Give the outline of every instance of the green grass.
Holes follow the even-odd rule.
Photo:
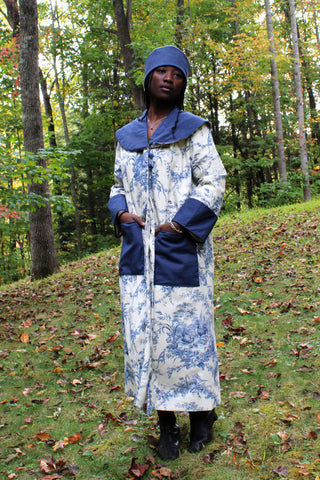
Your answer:
[[[142,479],[267,480],[281,478],[292,480],[320,478],[320,382],[319,378],[320,328],[320,200],[309,203],[269,210],[254,210],[238,215],[221,217],[214,230],[215,254],[215,320],[221,372],[222,403],[219,407],[213,442],[197,455],[188,453],[188,415],[180,414],[178,419],[182,429],[182,447],[179,459],[164,465],[156,455],[154,440],[158,435],[156,415],[149,417],[132,407],[132,400],[124,394],[122,341],[117,266],[119,252],[117,248],[63,267],[60,273],[42,281],[32,282],[28,279],[3,287],[0,297],[1,341],[0,354],[0,479],[15,478],[24,480],[64,478],[87,480],[112,480],[137,478],[128,470],[134,457],[137,464],[151,464]]]

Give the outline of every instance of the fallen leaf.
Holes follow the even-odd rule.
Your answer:
[[[37,434],[32,438],[37,438],[38,440],[46,442],[47,441],[51,438],[51,435],[49,433],[45,432],[41,432]]]
[[[81,385],[82,383],[82,381],[78,379],[74,379],[71,383],[75,386],[77,385]]]
[[[249,314],[251,313],[239,307],[237,307],[237,310],[242,314]]]
[[[174,473],[172,470],[166,467],[162,467],[156,472],[159,473],[162,477],[171,478],[173,478],[172,477]]]
[[[24,332],[25,333],[22,333],[20,337],[20,341],[23,343],[27,343],[29,342],[29,338],[28,334]]]
[[[284,477],[288,475],[289,471],[289,467],[287,466],[279,466],[274,469],[273,468],[273,472],[280,476],[284,476]]]
[[[232,326],[233,322],[233,318],[231,316],[224,318],[222,321],[224,327],[228,329],[228,328]]]
[[[13,454],[8,455],[8,456],[5,461],[5,463],[9,463],[10,462],[14,459],[20,456],[20,455],[25,456],[25,452],[24,454],[19,448],[15,448],[15,453]]]
[[[55,443],[52,448],[55,453],[58,449],[64,449],[65,446],[68,445],[68,439],[63,439],[65,440],[60,440]]]
[[[308,440],[316,440],[318,437],[318,435],[316,431],[310,431],[308,435]]]
[[[75,435],[71,436],[68,437],[68,440],[69,444],[73,444],[79,442],[81,439],[81,433],[76,433]]]
[[[44,477],[40,477],[40,479],[38,480],[55,480],[63,477],[60,476],[62,475],[55,474],[51,474],[53,475],[47,475]]]
[[[203,460],[204,463],[213,463],[215,459],[216,455],[218,452],[218,450],[214,450],[216,451],[211,452],[204,457]]]
[[[62,367],[57,367],[52,371],[55,373],[61,373],[66,369],[60,368]]]
[[[32,319],[26,319],[28,320],[24,320],[22,323],[23,326],[26,327],[30,327],[32,324]]]
[[[254,466],[251,460],[247,459],[247,462],[251,468],[251,469],[255,470],[259,470],[258,469],[255,465]]]
[[[289,424],[293,422],[294,421],[299,418],[297,415],[293,415],[289,413],[287,416],[287,417],[280,419],[283,423],[287,423]]]
[[[235,392],[230,392],[230,396],[234,397],[235,398],[243,398],[248,394],[245,392],[241,391],[237,391]]]
[[[124,455],[131,453],[139,448],[138,446],[132,446],[130,447],[121,454]]]
[[[303,365],[297,369],[297,371],[304,372],[309,372],[309,373],[314,371],[314,368],[311,366]]]
[[[106,341],[111,342],[112,342],[116,340],[120,335],[120,332],[118,331],[116,332],[114,333],[116,334],[114,334]]]
[[[44,473],[50,473],[54,471],[55,471],[56,468],[53,462],[45,460],[41,459],[43,460],[40,460],[40,466],[39,464],[40,470]]]
[[[33,389],[31,388],[25,388],[22,393],[24,397],[25,396],[26,396],[30,394],[31,392],[32,394]]]
[[[147,454],[145,458],[145,460],[149,463],[154,465],[155,463],[155,456],[151,454]]]
[[[62,345],[58,345],[53,347],[52,346],[52,351],[54,352],[58,352],[62,350],[63,348],[63,346]]]
[[[277,364],[277,360],[275,359],[273,359],[269,361],[266,365],[272,368]]]
[[[141,478],[144,474],[149,468],[150,465],[148,464],[136,464],[136,462],[135,462],[137,458],[133,457],[135,458],[132,458],[131,465],[129,469],[129,473],[134,475],[137,478]]]

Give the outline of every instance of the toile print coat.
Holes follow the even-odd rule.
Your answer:
[[[135,398],[134,405],[143,408],[146,404],[149,415],[153,410],[184,411],[210,410],[220,403],[218,362],[214,329],[213,288],[214,270],[213,241],[211,233],[223,201],[226,173],[213,142],[208,122],[201,118],[175,108],[155,131],[148,142],[147,133],[146,114],[117,131],[117,145],[115,165],[115,179],[110,196],[109,205],[117,237],[122,235],[122,246],[119,265],[121,304],[124,343],[126,392]],[[136,222],[118,224],[117,213],[123,209],[140,216],[146,223],[142,229]],[[184,229],[184,234],[161,232],[155,237],[155,227],[172,220],[178,222]]]

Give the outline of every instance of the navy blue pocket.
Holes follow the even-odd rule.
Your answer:
[[[199,286],[199,278],[197,252],[195,243],[191,237],[168,232],[160,231],[156,238],[155,245],[155,284],[159,285],[174,286],[181,286],[190,287]]]
[[[123,240],[120,259],[119,266],[119,275],[144,275],[144,250],[143,243],[142,230],[138,223],[134,222],[128,223],[122,223],[121,228],[123,235]]]

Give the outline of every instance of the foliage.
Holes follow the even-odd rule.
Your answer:
[[[0,283],[6,283],[23,277],[30,272],[30,259],[28,213],[37,207],[41,207],[48,199],[27,190],[31,183],[42,182],[47,180],[52,184],[56,184],[67,179],[69,175],[67,165],[78,152],[70,150],[57,148],[53,149],[49,147],[38,152],[38,154],[47,164],[46,168],[37,162],[37,155],[28,153],[24,155],[15,151],[11,148],[6,148],[4,141],[0,146],[0,163],[1,167],[0,176],[0,223],[1,257]],[[62,212],[67,214],[73,211],[73,205],[67,192],[50,196],[50,202],[54,213]]]
[[[320,309],[318,285],[320,253],[319,246],[320,204],[319,200],[310,203],[273,209],[250,210],[245,213],[221,217],[214,229],[215,257],[215,319],[222,394],[213,441],[199,454],[188,454],[188,416],[181,412],[178,417],[182,432],[181,456],[176,461],[163,464],[156,455],[155,447],[158,435],[156,414],[149,417],[132,407],[132,400],[124,395],[123,364],[119,291],[117,273],[119,253],[118,248],[66,265],[60,273],[41,281],[31,282],[29,278],[3,288],[0,297],[1,340],[0,361],[0,404],[1,478],[76,478],[80,480],[125,478],[162,479],[270,480],[283,477],[298,480],[302,476],[314,480],[319,476],[319,394],[319,347]]]
[[[1,141],[0,164],[0,202],[12,211],[30,211],[30,200],[27,196],[30,168],[35,176],[49,178],[57,245],[61,259],[70,259],[98,250],[102,244],[111,245],[113,231],[107,205],[112,179],[116,130],[136,117],[137,112],[121,52],[112,2],[97,0],[54,2],[47,0],[39,3],[40,64],[52,109],[52,120],[44,113],[45,147],[55,141],[61,156],[57,166],[64,171],[55,172],[56,157],[48,159],[49,170],[34,169],[33,160],[23,152],[22,123],[18,67],[19,48],[2,13],[0,48],[0,129]],[[192,68],[185,99],[185,108],[210,120],[214,139],[228,173],[224,212],[238,211],[258,206],[269,207],[301,201],[303,188],[300,170],[296,107],[292,65],[292,44],[287,1],[278,0],[272,1],[273,24],[279,80],[285,155],[289,182],[282,186],[279,177],[270,67],[270,54],[265,22],[264,3],[258,0],[217,0],[192,0],[188,2],[136,0],[124,3],[127,15],[134,61],[130,70],[137,85],[143,85],[143,62],[153,48],[166,44],[179,45],[188,55]],[[319,0],[307,1],[296,2],[308,153],[312,196],[319,195],[320,121],[318,100],[320,86],[319,37]],[[3,240],[7,246],[16,235],[25,235],[26,257],[28,252],[27,227],[25,222],[20,233],[13,221],[7,222]],[[64,153],[71,150],[77,152],[66,159]],[[33,202],[43,201],[34,197]]]

